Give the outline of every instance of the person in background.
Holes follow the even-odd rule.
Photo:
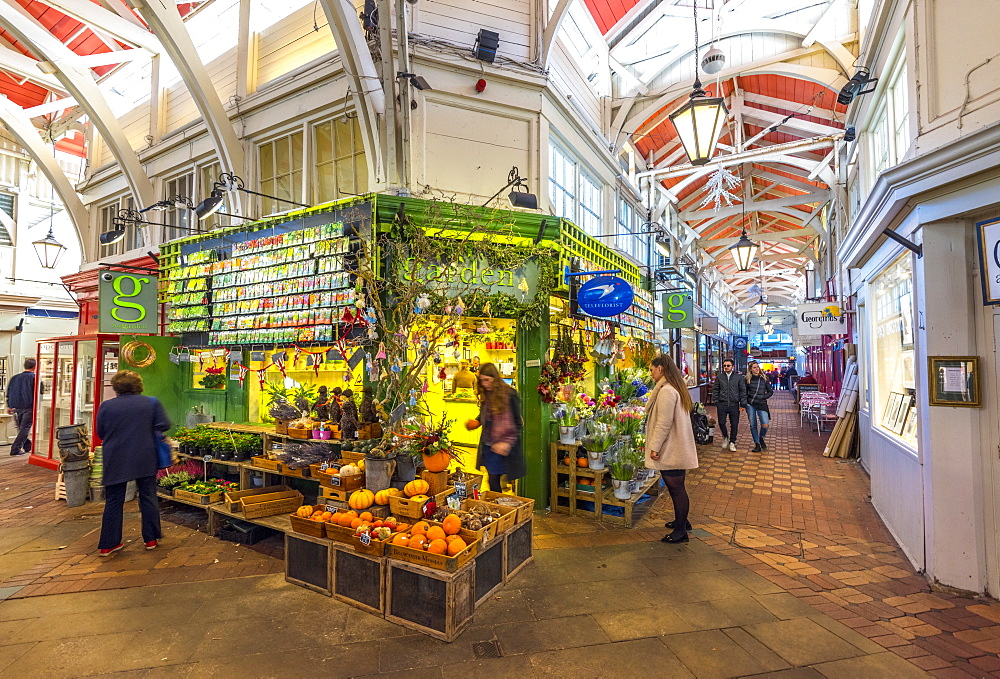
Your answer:
[[[717,409],[717,418],[723,437],[722,448],[735,452],[740,410],[746,404],[746,383],[740,374],[735,372],[733,360],[728,358],[723,361],[722,372],[717,377],[712,387],[713,401]],[[730,425],[727,429],[727,418]]]
[[[756,361],[750,361],[746,375],[747,388],[746,405],[745,409],[748,416],[752,437],[755,445],[751,452],[760,452],[767,449],[765,439],[768,429],[770,417],[767,401],[773,394],[773,388]],[[760,427],[758,431],[758,420]]]
[[[689,542],[687,531],[692,528],[688,520],[689,499],[685,486],[686,470],[698,468],[697,452],[691,422],[692,401],[681,374],[674,362],[668,355],[662,354],[650,362],[650,372],[655,385],[647,400],[646,409],[646,467],[659,470],[672,500],[675,518],[665,526],[673,531],[662,538],[661,542],[672,543]]]
[[[476,467],[486,467],[490,491],[501,492],[501,477],[506,476],[509,483],[525,475],[526,467],[521,440],[521,432],[523,425],[520,408],[520,400],[517,392],[504,381],[494,363],[485,363],[480,366],[478,396],[481,408],[479,420],[474,426],[466,426],[471,429],[482,427]]]
[[[136,480],[141,515],[142,537],[147,551],[156,548],[158,539],[162,538],[156,484],[158,461],[156,437],[167,431],[171,425],[162,404],[156,399],[142,396],[143,386],[142,378],[133,371],[123,370],[112,376],[110,383],[117,396],[102,403],[97,413],[96,432],[103,443],[103,484],[105,488],[105,503],[99,545],[99,556],[107,557],[123,548],[122,537],[123,511],[127,482]]]
[[[798,373],[796,369],[794,359],[791,359],[788,363],[785,373],[787,384],[787,388],[790,390],[794,389],[795,385],[797,382]]]
[[[32,444],[29,438],[33,419],[33,409],[34,403],[36,358],[26,358],[23,363],[24,371],[11,378],[6,394],[8,413],[13,415],[17,432],[11,448],[10,455],[15,456],[30,452],[32,448]]]
[[[788,385],[787,366],[781,366],[779,373],[779,389],[784,390],[788,390]]]
[[[778,384],[778,374],[777,370],[771,369],[773,370],[768,371],[768,378],[773,390],[776,389]]]
[[[800,392],[797,385],[817,385],[818,382],[811,372],[807,370],[802,378],[797,381],[796,386],[794,391],[795,397],[797,403],[800,397]]]
[[[475,390],[478,383],[476,375],[469,370],[469,362],[464,360],[460,362],[460,369],[453,375],[452,390],[453,395],[459,388],[466,388]]]
[[[481,368],[481,364],[480,357],[477,355],[472,358],[470,369],[472,373],[478,374]]]

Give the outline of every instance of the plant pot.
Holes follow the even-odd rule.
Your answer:
[[[577,441],[575,432],[577,427],[559,426],[560,443],[566,445],[574,445]]]
[[[332,437],[332,432],[329,430],[312,430],[312,438],[318,440],[330,440]]]
[[[631,493],[629,490],[630,481],[624,481],[616,479],[612,479],[613,493],[615,498],[621,500],[627,500],[631,497]]]
[[[595,470],[603,470],[605,467],[605,463],[604,459],[605,451],[592,451],[588,450],[587,454],[588,458],[588,468]]]
[[[398,480],[406,482],[413,481],[416,477],[416,463],[415,458],[408,456],[401,456],[396,458],[396,472]]]
[[[394,468],[396,467],[397,461],[393,459],[380,459],[365,457],[365,487],[374,493],[389,488]]]

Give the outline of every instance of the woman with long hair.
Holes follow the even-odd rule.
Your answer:
[[[747,402],[745,408],[749,421],[752,437],[755,445],[752,452],[760,452],[767,449],[765,439],[768,429],[770,416],[767,401],[773,394],[773,389],[768,379],[756,361],[750,361],[746,372],[747,392]],[[760,426],[758,431],[758,419]]]
[[[674,520],[665,525],[673,531],[660,540],[667,543],[689,542],[688,532],[691,528],[688,518],[689,499],[685,486],[686,470],[698,467],[697,452],[691,422],[692,401],[682,375],[673,360],[668,355],[662,354],[651,361],[650,369],[655,385],[646,403],[646,467],[659,470],[672,500],[674,511]]]
[[[479,387],[478,397],[481,408],[479,420],[482,430],[477,459],[477,468],[486,467],[490,491],[501,492],[501,477],[506,476],[509,483],[525,475],[526,467],[521,442],[521,431],[523,424],[520,409],[520,401],[517,392],[504,381],[493,363],[485,363],[480,366],[478,377]]]

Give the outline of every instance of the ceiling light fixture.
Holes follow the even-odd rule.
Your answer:
[[[199,220],[204,220],[219,211],[223,206],[225,192],[239,191],[247,194],[261,197],[305,208],[312,206],[287,199],[258,192],[246,188],[244,180],[238,176],[230,173],[223,173],[215,183],[209,196],[194,208]],[[175,203],[185,198],[178,196],[173,199]]]
[[[695,79],[689,99],[681,108],[668,116],[674,126],[692,165],[698,166],[706,164],[713,156],[727,116],[728,110],[723,97],[708,97],[702,86],[699,75],[697,1],[693,4],[694,18],[694,51]]]
[[[763,318],[767,312],[768,307],[768,303],[765,297],[762,294],[758,301],[753,306],[754,309],[758,316]]]
[[[421,76],[412,73],[398,72],[397,75],[397,79],[405,78],[416,90],[431,90],[433,89],[426,80],[426,79]]]
[[[66,248],[54,238],[53,230],[54,226],[54,201],[50,190],[50,220],[49,229],[46,237],[32,243],[34,249],[42,267],[48,269],[54,269]]]
[[[507,184],[485,202],[482,207],[487,206],[509,188],[514,188],[507,197],[511,207],[518,208],[536,210],[538,209],[538,201],[536,195],[528,191],[527,180],[519,175],[519,169],[514,165],[508,175],[508,180]]]
[[[840,91],[837,98],[837,103],[845,106],[850,104],[856,96],[871,93],[876,89],[875,85],[878,81],[878,78],[871,78],[868,70],[864,68],[859,68],[852,78],[846,83]],[[864,89],[867,85],[873,85],[869,89]]]
[[[751,269],[752,263],[757,254],[758,248],[757,244],[749,239],[744,228],[738,241],[728,249],[731,253],[739,271],[746,271]]]

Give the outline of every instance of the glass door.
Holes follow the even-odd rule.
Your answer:
[[[51,448],[54,398],[55,393],[54,384],[56,353],[56,344],[51,342],[44,342],[39,344],[37,374],[36,415],[34,424],[35,430],[32,446],[33,453],[39,457],[52,458]]]
[[[76,341],[64,341],[57,344],[56,371],[54,385],[55,391],[54,422],[56,427],[66,426],[74,423],[73,414],[74,372]]]
[[[95,394],[97,374],[96,363],[97,340],[84,340],[77,343],[76,374],[76,381],[73,414],[73,423],[85,423],[88,428],[92,427],[95,404]]]
[[[110,383],[111,378],[118,372],[119,366],[119,342],[115,341],[111,342],[104,341],[101,345],[101,386],[100,402],[116,397]]]

